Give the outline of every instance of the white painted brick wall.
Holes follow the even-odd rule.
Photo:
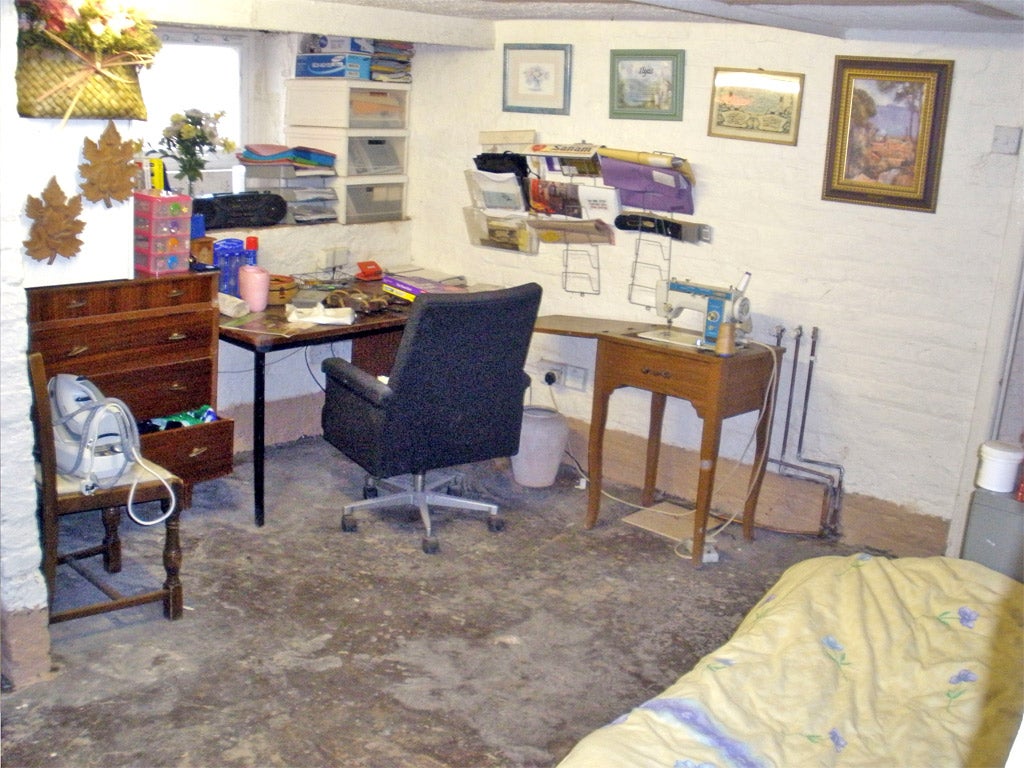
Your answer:
[[[535,279],[546,287],[542,312],[651,320],[652,313],[627,302],[633,240],[619,231],[617,246],[601,246],[601,296],[570,295],[560,288],[561,250],[549,245],[532,257],[470,246],[454,206],[469,201],[460,174],[472,162],[479,130],[537,129],[539,142],[586,140],[613,146],[674,152],[691,160],[697,177],[695,219],[714,226],[714,244],[673,248],[674,273],[700,281],[728,285],[749,268],[756,338],[768,341],[775,325],[804,329],[796,405],[801,403],[812,326],[820,328],[804,453],[845,465],[847,489],[906,505],[922,513],[953,519],[964,506],[991,402],[993,359],[1000,356],[1012,288],[1004,278],[1019,260],[1022,236],[1020,157],[990,154],[993,126],[1024,124],[1020,41],[969,41],[951,37],[948,45],[850,42],[738,25],[605,24],[576,22],[570,30],[515,23],[498,24],[498,50],[483,52],[420,47],[416,62],[416,128],[413,141],[412,192],[417,260],[473,278],[510,284]],[[932,214],[822,201],[821,191],[835,55],[952,59],[956,61],[937,212]],[[805,72],[805,90],[798,146],[782,146],[707,137],[711,76],[716,65]],[[608,119],[608,50],[644,48],[683,48],[687,55],[682,123]],[[572,110],[569,116],[503,113],[499,90],[503,42],[572,42],[573,48]],[[641,435],[646,431],[646,396],[622,391],[613,398],[609,424]],[[665,439],[691,448],[699,443],[699,423],[686,405],[670,407]],[[573,340],[536,340],[531,359],[592,359],[592,342]],[[738,418],[727,424],[723,452],[734,455],[745,447],[752,422]],[[558,403],[570,416],[589,419],[589,393],[565,393]],[[452,71],[475,74],[454,79]]]

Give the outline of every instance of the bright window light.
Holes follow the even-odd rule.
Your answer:
[[[163,130],[170,124],[172,115],[194,108],[208,113],[224,112],[218,124],[219,136],[231,139],[238,147],[244,144],[245,113],[242,78],[247,40],[243,35],[162,28],[156,30],[163,44],[151,67],[140,70],[140,81],[149,119],[134,126],[133,135],[142,138],[144,150],[158,149]],[[233,152],[207,156],[207,170],[202,181],[197,185],[196,194],[233,191],[230,168],[237,163]],[[184,182],[174,179],[172,170],[169,174],[172,187],[181,188]]]

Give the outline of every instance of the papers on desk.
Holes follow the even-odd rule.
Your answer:
[[[289,304],[285,308],[288,321],[293,324],[302,324],[308,327],[314,325],[352,325],[355,321],[355,311],[350,307],[325,308],[322,304],[318,304],[313,307],[302,308]]]
[[[279,316],[272,316],[261,313],[254,313],[221,323],[221,327],[228,327],[256,334],[289,337],[314,327],[316,323],[310,322],[294,322]]]

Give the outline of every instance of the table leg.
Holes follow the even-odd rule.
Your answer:
[[[265,480],[264,476],[265,456],[265,353],[257,350],[254,354],[254,364],[253,385],[254,389],[253,412],[254,514],[256,527],[263,526],[265,521],[264,500]]]
[[[595,383],[589,439],[588,452],[588,464],[589,482],[588,509],[585,521],[585,529],[591,529],[596,524],[600,508],[602,481],[603,440],[607,417],[609,399],[612,390],[605,390]]]
[[[661,434],[667,398],[665,394],[652,391],[651,396],[650,417],[645,472],[645,479],[641,502],[643,506],[651,506],[654,502],[654,495],[656,484],[661,443]]]
[[[770,409],[760,412],[756,433],[756,448],[750,483],[750,489],[744,507],[742,528],[744,539],[749,540],[754,540],[754,528],[756,508],[763,479],[765,475],[770,434]]]
[[[700,453],[700,466],[695,514],[692,559],[693,564],[698,567],[702,565],[707,523],[711,504],[716,466],[721,436],[722,420],[718,413],[704,413]]]

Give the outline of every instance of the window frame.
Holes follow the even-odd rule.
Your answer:
[[[194,28],[172,25],[159,25],[155,31],[161,42],[182,45],[221,45],[237,49],[239,57],[239,112],[238,119],[240,136],[228,136],[239,148],[244,145],[254,129],[252,122],[254,90],[253,63],[255,59],[256,42],[254,33],[246,30],[203,28]],[[227,173],[238,164],[234,152],[217,152],[208,156],[207,170]],[[158,116],[150,114],[148,122],[159,121],[160,128],[170,115]]]

